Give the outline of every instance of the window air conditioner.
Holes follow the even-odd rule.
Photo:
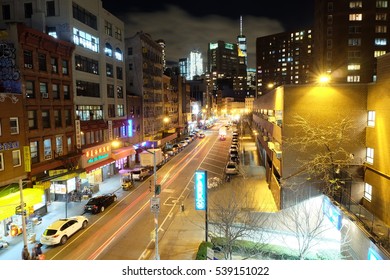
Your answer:
[[[47,92],[43,92],[45,93],[42,93],[42,98],[48,98],[49,96]]]

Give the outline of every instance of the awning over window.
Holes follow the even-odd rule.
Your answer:
[[[20,205],[20,192],[15,192],[0,198],[0,221],[15,215],[16,207]],[[25,209],[27,211],[27,215],[31,214],[29,210],[33,211],[33,205],[43,202],[43,195],[44,191],[39,188],[28,188],[23,190],[23,200],[26,204]]]
[[[110,158],[90,166],[85,167],[86,172],[91,172],[92,170],[100,168],[104,166],[115,162],[116,161],[111,158]]]
[[[113,159],[118,160],[124,158],[128,156],[134,155],[136,154],[136,150],[132,147],[124,147],[119,149],[113,150],[111,150],[111,155]]]

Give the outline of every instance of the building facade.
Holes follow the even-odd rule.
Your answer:
[[[334,82],[363,83],[372,82],[376,80],[376,58],[390,51],[390,43],[389,22],[390,6],[388,1],[384,0],[375,1],[371,0],[349,1],[316,0],[315,5],[315,21],[313,29],[315,49],[315,62],[312,69],[318,74],[328,74]]]
[[[311,82],[313,78],[311,69],[313,53],[312,54],[313,45],[312,30],[303,30],[294,32],[285,32],[256,38],[256,62],[257,96],[261,95],[281,85],[290,84],[305,84]]]

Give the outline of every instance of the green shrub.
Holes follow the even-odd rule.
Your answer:
[[[204,241],[199,245],[198,250],[196,257],[196,260],[206,260],[207,258],[207,247],[211,248],[213,247],[211,242],[206,242]]]

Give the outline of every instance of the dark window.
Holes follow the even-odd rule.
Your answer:
[[[46,58],[46,54],[39,54],[38,56],[39,66],[39,70],[42,71],[47,71]]]
[[[65,125],[68,126],[72,126],[72,119],[71,114],[72,116],[72,110],[70,109],[66,109],[64,110],[65,118]]]
[[[128,49],[128,55],[132,55],[133,53],[133,49],[134,48],[130,47]]]
[[[108,104],[108,117],[113,118],[115,117],[115,104]]]
[[[59,84],[57,84],[53,83],[52,86],[52,93],[53,99],[60,99]]]
[[[26,50],[24,50],[24,67],[30,69],[34,68],[33,67],[33,55],[32,51]]]
[[[46,4],[46,10],[47,16],[55,16],[55,1],[47,1]]]
[[[107,96],[108,98],[112,98],[116,97],[114,95],[114,85],[110,84],[107,84]]]
[[[68,62],[67,60],[62,60],[62,73],[65,75],[69,75]]]
[[[70,86],[68,85],[63,85],[63,95],[65,100],[69,100],[71,99],[70,92],[69,93]]]
[[[30,130],[33,129],[37,129],[38,125],[36,124],[38,123],[37,118],[37,114],[36,110],[32,110],[28,111],[28,126]]]
[[[106,73],[107,77],[113,77],[114,75],[113,70],[113,66],[112,64],[108,64],[107,62],[106,67]]]
[[[10,20],[11,18],[10,5],[2,5],[2,12],[3,20]]]
[[[50,60],[51,62],[51,69],[52,73],[58,73],[58,62],[57,58],[53,57],[52,56]]]
[[[43,110],[42,113],[42,122],[43,128],[48,128],[52,127],[50,125],[50,114],[49,110]]]
[[[77,96],[81,96],[96,97],[100,98],[100,91],[99,84],[97,83],[95,83],[83,81],[78,80],[77,82],[76,80],[76,92]]]
[[[116,67],[116,73],[117,79],[118,79],[122,80],[123,78],[123,74],[122,67]]]
[[[35,98],[35,86],[34,81],[29,81],[27,80],[25,84],[26,94],[26,98]]]
[[[54,117],[55,127],[58,128],[62,127],[62,123],[61,110],[57,109],[55,109],[54,112]]]
[[[87,11],[83,8],[75,3],[73,3],[73,18],[74,18],[87,25],[97,30],[97,17],[93,14]]]
[[[98,75],[99,73],[99,65],[98,61],[82,56],[78,55],[75,56],[76,70],[77,70],[81,71]]]
[[[24,3],[24,10],[25,18],[31,18],[32,12],[33,14],[32,3]]]

